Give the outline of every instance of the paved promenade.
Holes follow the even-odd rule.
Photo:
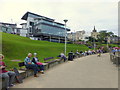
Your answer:
[[[109,55],[110,54],[102,54],[102,56],[100,57],[98,57],[95,55],[88,56],[77,59],[73,60],[75,61],[70,61],[59,65],[46,71],[45,74],[41,75],[37,78],[36,78],[32,76],[24,80],[25,81],[21,84],[15,84],[17,85],[13,88],[118,88],[118,68],[110,62]]]

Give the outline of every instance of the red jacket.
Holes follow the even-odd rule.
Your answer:
[[[0,73],[4,73],[9,71],[5,70],[5,68],[1,69],[0,68]],[[0,66],[6,66],[4,62],[0,61]]]

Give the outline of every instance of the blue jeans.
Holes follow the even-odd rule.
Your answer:
[[[28,69],[32,69],[34,71],[34,75],[36,75],[38,71],[38,69],[37,65],[33,64],[27,64],[26,67]]]
[[[44,65],[36,65],[40,68],[39,71],[45,70],[44,69]]]
[[[12,84],[16,74],[14,73],[16,72],[9,71],[8,72],[2,73],[1,72],[0,77],[5,79],[5,87],[8,87]]]
[[[67,59],[66,57],[61,57],[61,60],[64,59],[64,63]]]

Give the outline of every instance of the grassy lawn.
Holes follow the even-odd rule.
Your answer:
[[[38,56],[41,62],[43,62],[43,59],[47,57],[53,57],[57,58],[58,55],[62,52],[64,52],[64,44],[62,43],[56,43],[45,41],[40,41],[32,40],[28,38],[19,36],[18,35],[14,35],[6,33],[2,33],[2,52],[5,56],[4,62],[6,63],[8,67],[6,68],[8,69],[12,69],[10,68],[17,67],[18,69],[18,62],[14,62],[10,60],[22,60],[19,62],[24,61],[25,58],[29,52],[34,53],[34,52],[38,53]],[[83,50],[83,51],[85,50],[89,50],[87,49],[89,48],[84,45],[68,44],[67,45],[67,53],[71,51],[71,49],[74,53],[76,50],[80,50],[78,51]]]
[[[118,44],[108,44],[109,46],[114,47],[119,47]],[[107,46],[107,44],[102,44],[103,46]]]

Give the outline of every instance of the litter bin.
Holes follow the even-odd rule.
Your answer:
[[[73,52],[69,52],[68,55],[68,59],[69,61],[73,61],[74,55],[73,57]]]

